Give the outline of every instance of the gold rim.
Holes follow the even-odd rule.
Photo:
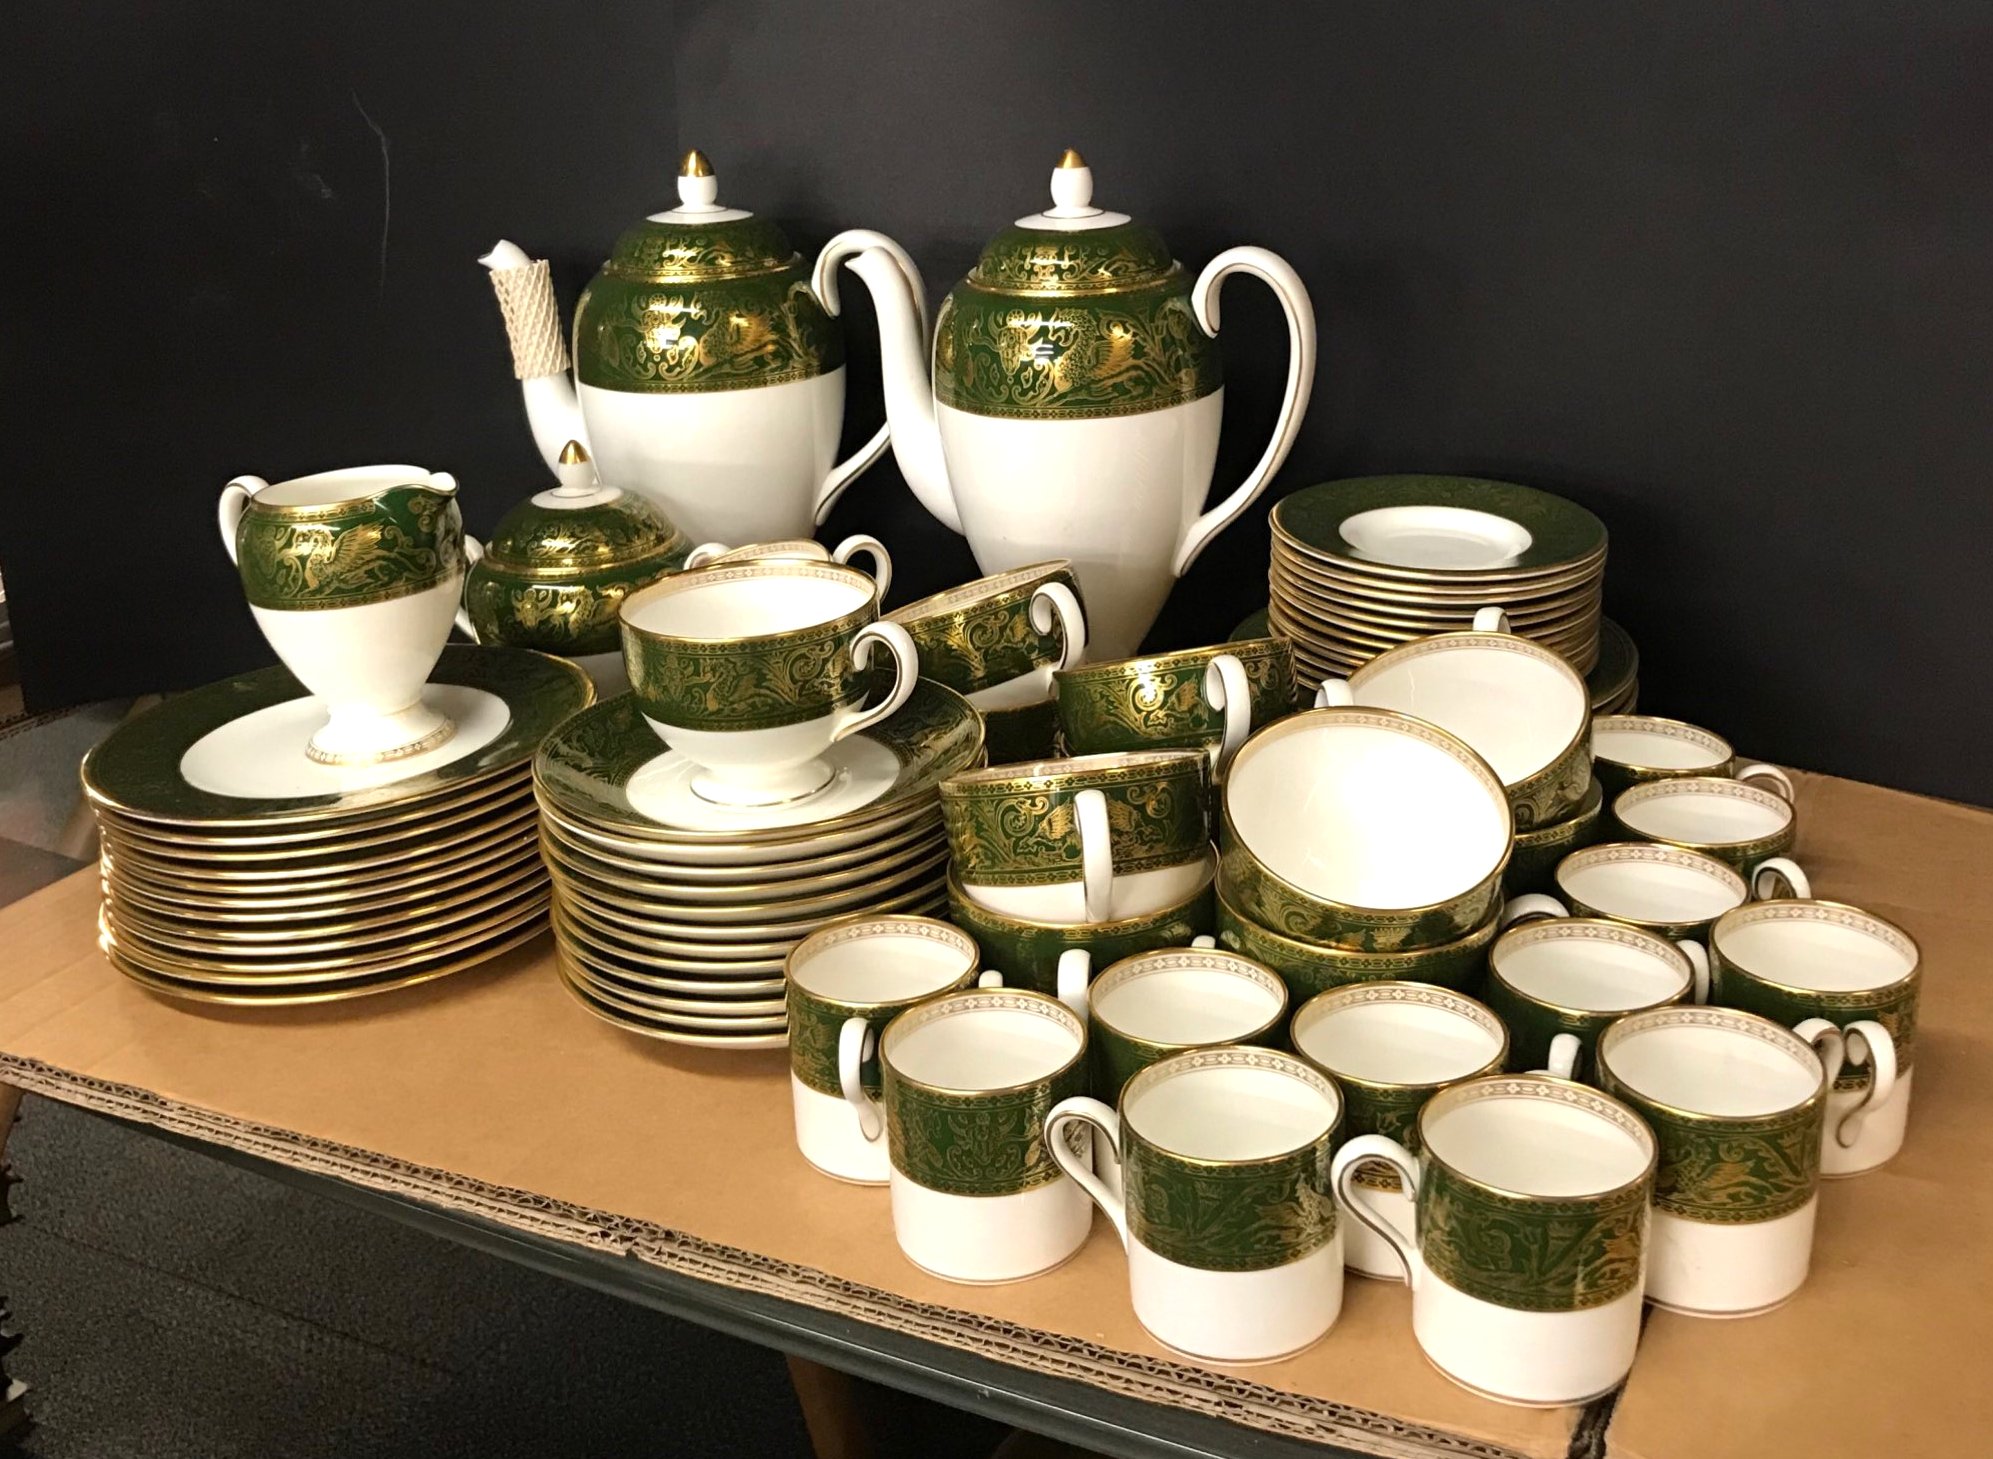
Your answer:
[[[1054,1082],[1084,1063],[1088,1052],[1088,1035],[1086,1021],[1057,999],[1030,989],[973,988],[920,1002],[896,1015],[878,1039],[878,1056],[882,1067],[887,1066],[897,1031],[904,1025],[906,1030],[896,1036],[901,1039],[941,1015],[941,1011],[967,1000],[998,1008],[1014,1007],[1017,1000],[1038,1004],[1056,1012],[1054,1020],[1063,1024],[1078,1035],[1075,1052],[1065,1063],[1038,1077],[1002,1086],[966,1089],[931,1084],[908,1076],[894,1066],[891,1071],[895,1080],[931,1094],[960,1097],[988,1097],[1020,1092]]]
[[[674,905],[723,909],[804,902],[884,881],[948,850],[945,837],[935,832],[875,853],[869,865],[863,862],[818,876],[768,879],[693,886],[695,890],[717,893],[710,901],[680,901],[671,894],[669,877],[651,877],[625,870],[563,840],[543,827],[542,840],[552,854],[575,871],[612,889]]]
[[[1700,1124],[1723,1126],[1799,1114],[1825,1101],[1832,1087],[1815,1049],[1792,1030],[1752,1012],[1711,1005],[1678,1005],[1642,1010],[1622,1016],[1600,1033],[1595,1058],[1610,1079],[1640,1101],[1677,1119]],[[1810,1060],[1819,1073],[1813,1092],[1796,1102],[1776,1109],[1745,1115],[1720,1115],[1685,1109],[1649,1095],[1623,1076],[1611,1071],[1608,1057],[1613,1047],[1644,1031],[1676,1026],[1697,1027],[1732,1027],[1742,1031],[1757,1030],[1753,1037]]]
[[[1238,908],[1226,895],[1222,885],[1217,888],[1217,905],[1235,921],[1251,928],[1254,936],[1265,939],[1298,962],[1331,963],[1339,968],[1352,966],[1360,968],[1368,962],[1403,962],[1410,959],[1423,961],[1441,954],[1467,953],[1492,943],[1500,930],[1501,907],[1497,905],[1479,926],[1459,939],[1427,947],[1395,952],[1375,952],[1302,942],[1265,926]],[[1358,974],[1363,981],[1381,981]]]
[[[954,943],[964,954],[965,967],[940,989],[916,995],[919,999],[955,990],[963,978],[974,979],[980,972],[981,952],[974,939],[957,926],[942,919],[904,913],[876,915],[859,912],[839,918],[818,928],[795,946],[784,960],[784,977],[788,984],[816,1002],[873,1013],[902,1006],[911,1000],[862,1001],[840,998],[810,986],[797,973],[822,948],[849,939],[859,928],[876,927],[883,930],[877,935],[888,935],[896,928],[917,927],[928,933],[943,932],[954,936],[932,937],[928,940]]]
[[[437,896],[461,902],[467,890],[539,868],[538,850],[528,844],[504,859],[474,865],[433,885],[403,888],[363,897],[329,893],[310,901],[292,899],[213,897],[190,892],[163,893],[148,884],[120,876],[114,883],[119,894],[157,915],[188,916],[196,920],[254,924],[268,922],[289,924],[347,913],[357,916],[431,904]],[[114,884],[100,863],[100,880],[108,887]]]
[[[719,1032],[737,1026],[746,1032],[767,1033],[787,1030],[786,1016],[780,1013],[733,1016],[716,1013],[684,1012],[655,1007],[620,992],[594,975],[586,962],[576,957],[567,949],[557,947],[557,963],[566,962],[568,976],[583,985],[590,996],[612,1007],[635,1016],[652,1019],[668,1026],[703,1032]]]
[[[791,875],[762,874],[768,867],[751,865],[726,868],[747,874],[730,878],[686,879],[679,864],[606,854],[543,818],[541,831],[559,847],[576,853],[589,863],[600,863],[621,876],[640,881],[648,892],[675,898],[680,891],[713,896],[717,901],[737,896],[742,892],[822,883],[826,889],[857,883],[930,847],[946,844],[941,823],[918,828],[914,833],[820,859],[835,862],[828,871],[806,870],[818,864],[817,858],[772,865],[802,869]]]
[[[1314,994],[1296,1010],[1289,1029],[1296,1055],[1335,1080],[1369,1090],[1386,1091],[1437,1090],[1457,1081],[1500,1071],[1508,1056],[1510,1043],[1507,1027],[1494,1011],[1478,1000],[1452,989],[1400,978],[1343,985]],[[1483,1065],[1446,1080],[1413,1082],[1370,1080],[1335,1068],[1301,1046],[1303,1024],[1317,1022],[1337,1011],[1338,1005],[1385,1003],[1395,1006],[1430,1005],[1436,1001],[1496,1036],[1496,1054]],[[1417,993],[1416,998],[1398,1002],[1382,994]]]
[[[1724,962],[1763,986],[1803,997],[1842,996],[1859,995],[1866,998],[1897,991],[1917,981],[1921,968],[1921,949],[1916,940],[1896,923],[1852,904],[1821,898],[1780,898],[1746,902],[1713,919],[1710,932],[1711,948],[1720,954]],[[1749,968],[1719,946],[1724,923],[1735,917],[1739,926],[1755,921],[1828,920],[1817,916],[1803,917],[1780,915],[1791,908],[1813,913],[1828,913],[1859,918],[1881,929],[1883,942],[1897,937],[1907,949],[1912,964],[1907,972],[1890,982],[1859,989],[1827,990],[1782,982]]]
[[[685,1046],[745,1052],[782,1049],[788,1046],[787,1033],[744,1034],[737,1037],[714,1033],[696,1033],[638,1021],[635,1015],[620,1014],[595,999],[589,992],[577,986],[557,957],[556,970],[563,987],[586,1013],[618,1031]]]
[[[973,900],[962,886],[952,865],[948,871],[947,888],[959,914],[972,922],[986,924],[992,931],[1014,936],[1053,933],[1070,935],[1085,940],[1101,939],[1134,933],[1179,918],[1211,889],[1216,880],[1217,858],[1215,852],[1207,850],[1205,857],[1207,874],[1191,894],[1165,908],[1139,916],[1102,923],[1080,924],[1041,923],[1014,919],[992,911]]]
[[[1118,679],[1132,674],[1169,672],[1208,663],[1220,654],[1230,654],[1243,660],[1291,652],[1289,640],[1271,635],[1259,638],[1231,641],[1209,646],[1086,664],[1057,671],[1055,680],[1080,683]]]
[[[110,848],[114,862],[121,861],[138,871],[197,883],[252,888],[260,884],[329,883],[336,879],[359,881],[392,879],[404,863],[428,861],[440,853],[455,853],[516,838],[530,838],[535,821],[534,808],[527,803],[497,822],[386,853],[349,860],[340,857],[325,866],[281,866],[260,870],[255,866],[182,866],[171,856],[160,856],[128,842],[118,833],[103,827],[103,839]]]
[[[1512,1200],[1536,1204],[1560,1204],[1570,1202],[1602,1203],[1627,1194],[1650,1182],[1658,1166],[1659,1141],[1634,1109],[1615,1097],[1587,1085],[1546,1074],[1487,1074],[1448,1085],[1434,1094],[1420,1110],[1417,1121],[1422,1156],[1443,1167],[1454,1178],[1477,1189]],[[1639,1175],[1606,1190],[1556,1196],[1512,1190],[1466,1173],[1434,1151],[1426,1124],[1448,1108],[1478,1099],[1517,1096],[1479,1095],[1476,1090],[1498,1083],[1512,1083],[1578,1092],[1623,1114],[1632,1125],[1631,1129],[1606,1120],[1645,1146],[1646,1159]]]
[[[1597,823],[1604,809],[1604,796],[1602,783],[1594,776],[1590,782],[1585,797],[1573,813],[1565,819],[1525,832],[1517,832],[1515,839],[1518,849],[1538,850],[1555,847],[1573,840]]]
[[[1608,728],[1656,734],[1689,742],[1714,742],[1724,753],[1708,767],[1696,767],[1689,769],[1649,766],[1622,760],[1594,751],[1594,757],[1614,766],[1634,773],[1668,777],[1713,774],[1722,766],[1735,760],[1735,752],[1726,740],[1713,732],[1681,720],[1663,717],[1622,713],[1593,715],[1592,728],[1594,735],[1604,722],[1618,721]],[[1689,735],[1673,734],[1673,730],[1689,731]]]
[[[422,842],[425,851],[435,834],[477,823],[493,826],[506,816],[516,816],[531,810],[529,790],[523,785],[514,792],[455,809],[451,814],[437,818],[411,817],[402,828],[348,838],[342,835],[311,842],[292,841],[270,846],[212,849],[195,839],[165,837],[117,822],[114,833],[143,855],[226,867],[241,863],[264,863],[346,856],[353,852]]]
[[[450,812],[472,812],[498,803],[521,790],[530,790],[528,778],[519,774],[511,785],[499,785],[496,780],[476,783],[472,791],[413,806],[394,806],[384,812],[358,813],[336,824],[332,821],[300,830],[291,822],[282,823],[274,834],[214,834],[199,826],[179,826],[134,816],[113,805],[100,803],[93,807],[100,821],[107,822],[122,834],[161,844],[180,846],[260,848],[274,850],[289,845],[337,840],[347,835],[367,835],[381,829],[417,823],[440,824],[431,818]]]
[[[539,855],[530,835],[509,833],[461,854],[446,857],[436,866],[418,871],[407,867],[396,868],[407,875],[377,875],[361,878],[322,879],[306,883],[239,883],[240,893],[228,890],[228,885],[177,877],[127,865],[120,866],[112,850],[100,852],[100,872],[108,879],[125,886],[139,887],[162,898],[201,897],[203,907],[227,908],[237,904],[254,909],[279,909],[345,903],[357,889],[365,896],[405,895],[444,878],[457,878],[490,871],[519,858]]]
[[[708,648],[722,644],[745,654],[773,650],[792,643],[860,628],[877,618],[877,584],[861,571],[834,562],[798,559],[759,559],[729,564],[710,564],[674,574],[626,595],[619,609],[619,621],[623,631],[655,646],[695,645]],[[842,581],[864,589],[866,596],[856,607],[823,619],[766,634],[697,636],[649,629],[634,622],[632,616],[652,603],[719,582],[774,577]]]
[[[1072,573],[1070,559],[1052,559],[995,574],[919,599],[881,616],[910,629],[927,621],[944,622],[965,616],[970,610],[1028,603],[1040,586]]]
[[[1614,797],[1613,813],[1619,823],[1645,840],[1695,851],[1713,850],[1741,853],[1772,845],[1793,835],[1796,829],[1796,806],[1782,796],[1741,781],[1718,776],[1676,775],[1631,785]],[[1700,795],[1713,794],[1744,800],[1783,813],[1785,823],[1773,832],[1734,841],[1693,841],[1643,830],[1627,820],[1623,809],[1676,794]],[[1713,791],[1702,787],[1720,787]]]
[[[1210,760],[1203,750],[1163,749],[1107,752],[986,767],[960,772],[941,782],[940,790],[943,801],[966,799],[973,792],[980,798],[1071,789],[1076,790],[1167,775],[1188,774],[1201,778]]]
[[[1672,1005],[1694,988],[1694,967],[1687,955],[1673,941],[1644,927],[1605,917],[1568,917],[1524,922],[1505,930],[1490,949],[1487,972],[1520,1000],[1551,1011],[1585,1019],[1610,1019]],[[1505,943],[1514,938],[1517,945],[1567,941],[1598,941],[1609,932],[1615,939],[1624,935],[1647,940],[1648,950],[1657,953],[1679,972],[1683,986],[1669,996],[1622,1009],[1589,1009],[1561,1004],[1518,987],[1500,968],[1497,959]],[[1557,936],[1557,929],[1584,928],[1587,935]]]
[[[1117,1105],[1125,1131],[1176,1162],[1205,1168],[1251,1169],[1289,1162],[1335,1136],[1347,1114],[1347,1105],[1334,1081],[1303,1058],[1279,1050],[1224,1045],[1183,1050],[1136,1071],[1123,1086]],[[1172,1078],[1189,1077],[1204,1067],[1273,1067],[1327,1098],[1333,1112],[1324,1131],[1288,1149],[1264,1156],[1230,1159],[1197,1156],[1177,1151],[1141,1131],[1132,1117],[1134,1100],[1147,1088]]]
[[[1608,842],[1575,850],[1557,864],[1552,879],[1571,905],[1593,907],[1596,917],[1642,930],[1680,927],[1691,928],[1713,923],[1740,906],[1751,904],[1751,885],[1735,867],[1702,852],[1645,840],[1634,842]],[[1685,869],[1718,873],[1717,878],[1736,890],[1737,904],[1713,917],[1676,921],[1616,917],[1577,897],[1564,881],[1567,869],[1583,870],[1595,865],[1612,865],[1646,861],[1681,866]]]
[[[877,848],[890,849],[893,843],[914,840],[922,829],[942,834],[944,823],[937,796],[931,803],[911,808],[897,823],[884,825],[873,833],[877,840],[859,839],[836,850],[819,854],[811,851],[809,839],[769,848],[786,853],[748,862],[681,861],[667,857],[649,857],[632,850],[631,846],[672,850],[671,843],[651,842],[613,832],[596,830],[539,800],[542,822],[558,829],[563,839],[591,850],[599,844],[610,854],[668,871],[673,877],[699,879],[711,872],[710,881],[742,880],[742,874],[765,868],[806,867],[823,862],[859,860]]]
[[[1123,1041],[1147,1050],[1171,1052],[1231,1044],[1251,1044],[1273,1032],[1287,1018],[1290,995],[1284,980],[1272,969],[1249,956],[1220,947],[1206,948],[1158,948],[1124,957],[1103,970],[1087,988],[1088,1016]],[[1131,981],[1141,973],[1145,965],[1173,960],[1193,960],[1201,958],[1211,960],[1202,970],[1243,977],[1275,994],[1275,1010],[1265,1022],[1246,1032],[1211,1040],[1165,1043],[1143,1038],[1120,1028],[1100,1012],[1098,1002],[1112,987]]]
[[[589,890],[588,882],[600,883],[609,890],[645,899],[648,915],[661,923],[697,923],[702,913],[718,922],[750,921],[753,915],[774,914],[773,921],[806,919],[825,902],[859,904],[872,895],[937,872],[949,857],[945,843],[928,847],[883,870],[872,879],[805,895],[764,900],[732,900],[700,904],[674,902],[657,894],[656,888],[637,880],[606,877],[564,858],[560,849],[543,840],[542,845],[555,870]]]

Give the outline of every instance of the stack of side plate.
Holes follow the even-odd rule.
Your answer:
[[[1273,632],[1294,642],[1298,666],[1309,678],[1346,675],[1377,654],[1418,637],[1470,628],[1477,609],[1496,605],[1506,611],[1514,631],[1550,646],[1586,673],[1598,662],[1606,530],[1593,514],[1562,498],[1514,484],[1455,477],[1386,476],[1325,483],[1284,498],[1273,508],[1268,618]]]
[[[898,714],[834,746],[827,757],[836,773],[825,790],[797,802],[753,810],[710,804],[690,791],[690,764],[664,747],[627,694],[578,715],[546,741],[533,765],[543,853],[554,880],[557,959],[564,984],[589,1012],[619,1027],[675,1043],[735,1048],[775,1047],[786,1043],[782,963],[795,944],[826,921],[867,912],[937,913],[945,907],[947,851],[937,792],[942,779],[983,759],[983,727],[977,712],[955,692],[923,679]]]
[[[588,678],[567,661],[513,648],[447,647],[425,694],[458,725],[450,741],[421,755],[373,767],[330,767],[311,762],[303,748],[323,713],[287,670],[274,667],[177,696],[123,724],[84,759],[83,782],[99,821],[103,893],[100,942],[116,970],[156,992],[213,1003],[278,1004],[330,1001],[422,982],[472,965],[530,938],[544,926],[550,890],[537,854],[530,776],[531,755],[547,731],[593,699]]]

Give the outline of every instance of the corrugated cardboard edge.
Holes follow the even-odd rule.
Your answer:
[[[1040,1374],[1085,1383],[1123,1396],[1235,1422],[1246,1427],[1400,1459],[1523,1459],[1510,1448],[1190,1366],[1111,1349],[1070,1337],[903,1297],[803,1266],[705,1240],[664,1227],[169,1101],[147,1092],[0,1052],[0,1082],[110,1116],[154,1126],[304,1171],[454,1210],[553,1240],[628,1256],[678,1275],[817,1308]]]

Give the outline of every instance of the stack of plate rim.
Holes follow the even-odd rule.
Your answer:
[[[534,763],[534,786],[542,819],[542,848],[556,888],[553,921],[560,977],[584,1009],[614,1026],[673,1043],[734,1049],[772,1048],[786,1045],[783,968],[787,953],[815,928],[842,917],[889,912],[935,914],[946,908],[947,850],[937,787],[944,778],[983,761],[982,719],[964,697],[923,679],[905,705],[889,719],[832,747],[826,758],[836,773],[826,789],[801,801],[754,810],[714,805],[694,795],[685,757],[666,750],[628,694],[578,715],[547,740]]]
[[[1270,515],[1269,621],[1273,632],[1293,641],[1299,666],[1310,679],[1346,675],[1381,652],[1417,638],[1470,628],[1477,609],[1494,605],[1507,611],[1513,631],[1552,647],[1585,674],[1597,663],[1607,539],[1604,526],[1592,513],[1558,496],[1510,483],[1444,476],[1385,476],[1323,483],[1278,501]]]
[[[543,735],[594,698],[587,676],[567,661],[519,649],[452,645],[444,650],[425,696],[459,725],[451,740],[422,755],[371,767],[331,767],[309,761],[303,747],[323,712],[287,669],[271,668],[178,695],[125,722],[84,758],[81,777],[100,829],[100,945],[117,971],[154,992],[204,1002],[269,1006],[339,1000],[424,982],[477,964],[530,939],[545,927],[550,889],[537,850],[529,763]]]

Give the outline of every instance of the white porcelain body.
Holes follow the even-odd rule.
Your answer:
[[[821,758],[835,740],[837,727],[849,717],[849,711],[837,711],[800,723],[756,730],[702,731],[665,725],[646,716],[646,721],[670,749],[680,752],[705,772],[697,784],[701,793],[731,802],[737,793],[743,804],[768,804],[820,790],[831,773]]]
[[[1561,1406],[1601,1396],[1624,1379],[1633,1362],[1641,1325],[1643,1297],[1638,1288],[1604,1305],[1575,1312],[1527,1312],[1504,1307],[1469,1296],[1424,1270],[1412,1284],[1413,1329],[1422,1349],[1446,1375],[1467,1387],[1503,1401],[1530,1406]]]
[[[1698,1315],[1742,1316],[1765,1311],[1787,1300],[1803,1283],[1808,1273],[1818,1201],[1817,1195],[1798,1210],[1770,1221],[1723,1224],[1695,1221],[1658,1209],[1651,1215],[1646,1295],[1654,1304]]]
[[[1004,916],[1046,924],[1071,925],[1144,916],[1183,901],[1195,893],[1209,876],[1209,856],[1202,853],[1181,865],[1113,875],[1111,886],[1111,909],[1105,917],[1088,918],[1083,880],[1027,886],[997,886],[961,881],[962,889],[974,902]]]
[[[850,1182],[884,1185],[890,1177],[890,1163],[885,1139],[867,1140],[852,1107],[843,1096],[825,1094],[808,1087],[792,1073],[790,1079],[797,1145],[807,1161],[826,1174]]]
[[[1869,1093],[1867,1088],[1830,1093],[1822,1151],[1822,1175],[1829,1177],[1851,1176],[1876,1168],[1894,1157],[1901,1148],[1905,1136],[1915,1068],[1898,1073],[1893,1090],[1882,1104],[1867,1107],[1855,1128],[1853,1141],[1843,1145],[1840,1133],[1845,1118],[1862,1106]]]
[[[833,466],[842,425],[846,375],[841,366],[807,379],[738,390],[658,393],[613,390],[582,384],[575,386],[589,447],[603,482],[644,495],[695,541],[747,542],[809,536],[817,522],[817,497]]]
[[[1307,1256],[1281,1266],[1257,1271],[1225,1272],[1191,1267],[1170,1261],[1132,1238],[1127,1245],[1131,1304],[1142,1325],[1163,1344],[1192,1356],[1227,1363],[1267,1362],[1297,1352],[1321,1338],[1337,1320],[1342,1305],[1345,1256],[1340,1229],[1337,1236]]]
[[[982,416],[937,403],[933,406],[947,473],[962,528],[982,573],[994,573],[1056,557],[1070,558],[1087,610],[1091,657],[1109,660],[1134,655],[1175,581],[1174,558],[1204,506],[1216,462],[1224,395],[1223,387],[1194,401],[1138,414],[1089,420],[1023,420]]]
[[[1022,1279],[1055,1267],[1075,1254],[1089,1233],[1092,1207],[1087,1195],[1066,1176],[1026,1191],[1000,1196],[969,1196],[933,1191],[894,1169],[890,1171],[890,1203],[895,1236],[904,1254],[921,1269],[950,1280],[968,1283],[996,1283]]]

